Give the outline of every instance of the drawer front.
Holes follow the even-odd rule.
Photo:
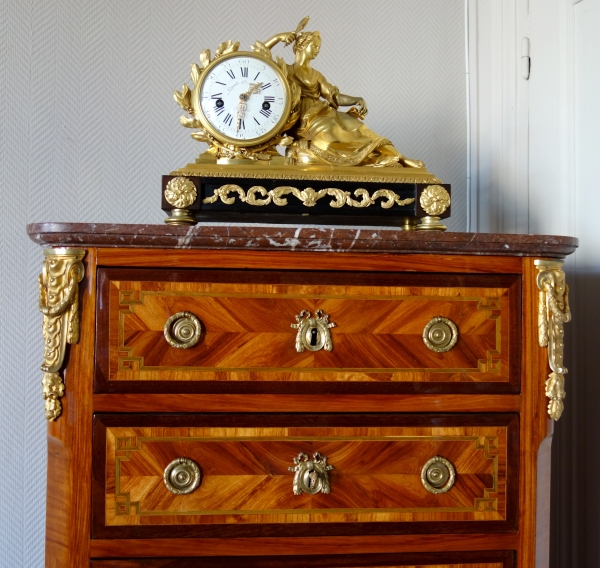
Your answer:
[[[518,445],[518,418],[513,415],[478,416],[440,415],[291,415],[180,415],[174,416],[98,415],[95,420],[94,440],[96,461],[94,511],[96,536],[149,536],[158,524],[162,537],[203,534],[255,534],[257,528],[268,526],[269,534],[346,534],[350,531],[399,533],[433,529],[441,530],[440,523],[449,525],[445,530],[482,532],[513,529],[515,521]],[[178,494],[167,488],[163,472],[180,458],[187,458],[197,464],[200,484],[192,493]],[[421,480],[428,465],[450,474],[441,490]]]
[[[236,272],[195,271],[175,273],[162,270],[100,270],[98,329],[96,352],[96,392],[371,392],[517,392],[519,385],[520,281],[518,276],[390,275]],[[172,337],[177,333],[172,326],[190,324],[172,319],[185,312],[196,315],[200,333],[197,344],[187,348],[172,346],[165,337],[165,325]],[[457,341],[440,350],[439,333]],[[441,324],[434,318],[446,318]]]
[[[243,568],[305,568],[309,566],[318,566],[322,568],[357,568],[362,567],[385,568],[514,568],[514,553],[507,551],[487,551],[483,552],[411,553],[400,554],[342,555],[297,556],[243,557]],[[237,568],[241,565],[239,557],[230,557],[210,558],[197,558],[126,559],[114,560],[92,560],[89,568]]]
[[[157,560],[96,560],[91,562],[90,568],[204,568],[211,566],[204,561],[187,561],[180,558]],[[357,568],[370,565],[374,568],[507,568],[508,564],[497,562],[480,562],[472,563],[466,564],[388,564],[384,566],[380,564],[344,564],[343,568]],[[243,560],[245,568],[263,566],[271,568],[281,566],[292,567],[287,558],[281,559],[284,564],[248,564],[246,559],[235,558],[228,564],[216,564],[212,566],[240,566],[239,562]],[[342,566],[338,564],[325,564],[320,557],[318,561],[306,559],[299,566],[306,567],[308,562],[317,565],[321,568],[328,566]]]

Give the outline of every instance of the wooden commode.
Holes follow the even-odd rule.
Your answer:
[[[566,370],[562,366],[563,326],[570,318],[561,260],[576,249],[577,240],[569,237],[417,232],[397,230],[259,226],[175,226],[42,223],[27,227],[31,239],[45,247],[39,304],[44,315],[43,390],[49,424],[46,566],[65,568],[270,567],[528,568],[548,565],[550,456],[552,421],[562,413]]]

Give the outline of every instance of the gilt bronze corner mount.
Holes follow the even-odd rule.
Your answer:
[[[44,373],[42,384],[45,403],[45,415],[48,421],[56,420],[61,414],[62,410],[60,399],[64,394],[65,386],[59,373],[63,365],[67,343],[73,344],[79,341],[79,285],[84,275],[84,267],[82,261],[86,250],[71,248],[44,249],[45,258],[41,274],[38,279],[39,289],[39,309],[43,316],[43,324],[44,354],[41,369]]]
[[[534,264],[538,270],[537,285],[539,290],[538,317],[539,346],[548,348],[548,360],[551,371],[545,383],[545,393],[550,400],[548,406],[548,413],[552,419],[558,420],[563,412],[563,401],[566,395],[564,387],[564,375],[569,371],[563,366],[564,348],[564,323],[571,321],[571,315],[568,299],[568,287],[565,281],[565,274],[562,269],[564,261],[556,260],[535,260]]]

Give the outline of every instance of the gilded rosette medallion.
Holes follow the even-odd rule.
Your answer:
[[[193,204],[196,199],[197,195],[196,187],[192,181],[185,177],[175,177],[168,183],[164,193],[165,199],[169,204],[178,209],[184,209]]]
[[[430,185],[421,193],[420,202],[421,206],[426,213],[431,216],[438,216],[444,213],[451,204],[450,195],[444,187],[440,185]]]

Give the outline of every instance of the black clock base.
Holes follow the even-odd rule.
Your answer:
[[[328,169],[316,170],[290,167],[282,168],[269,166],[252,170],[226,166],[213,171],[214,166],[201,172],[201,167],[190,173],[175,172],[177,175],[163,176],[162,191],[162,209],[170,215],[165,221],[170,224],[192,224],[198,222],[299,224],[395,227],[411,230],[415,228],[433,230],[445,230],[439,220],[450,217],[450,185],[442,183],[427,172],[403,169],[343,168],[351,172]]]

